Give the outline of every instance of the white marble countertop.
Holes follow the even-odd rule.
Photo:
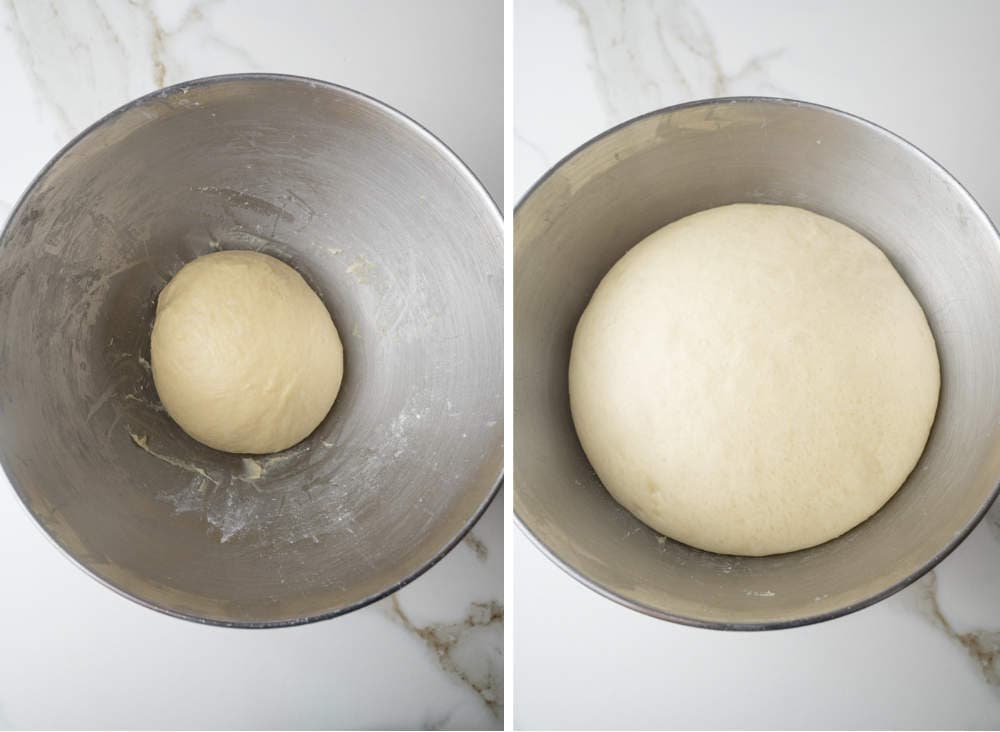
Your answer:
[[[0,472],[0,728],[176,728],[497,728],[503,712],[502,617],[503,535],[502,496],[495,501],[468,538],[431,571],[393,597],[341,618],[303,627],[261,632],[203,627],[149,611],[100,586],[65,559],[26,514]],[[407,113],[443,139],[471,166],[502,206],[503,6],[497,2],[434,1],[421,3],[212,1],[98,0],[51,2],[11,0],[0,4],[0,86],[3,90],[0,220],[43,165],[73,135],[114,108],[157,87],[212,74],[254,71],[293,73],[330,80],[371,94]]]
[[[958,550],[918,584],[867,610],[817,626],[769,633],[739,634],[692,629],[645,617],[602,598],[563,573],[517,531],[514,536],[514,721],[517,728],[835,728],[996,728],[1000,723],[1000,509],[995,509]],[[996,129],[1000,111],[1000,90],[995,77],[1000,58],[994,32],[1000,20],[1000,4],[993,2],[769,2],[656,0],[516,0],[514,8],[514,193],[519,197],[551,164],[594,135],[640,113],[687,100],[724,95],[766,95],[795,97],[844,109],[888,127],[928,152],[962,181],[996,221],[1000,221],[1000,185]]]

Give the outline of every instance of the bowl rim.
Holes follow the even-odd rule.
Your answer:
[[[782,620],[755,622],[733,622],[709,620],[693,616],[670,612],[624,596],[586,575],[561,557],[534,531],[517,507],[517,475],[514,471],[514,523],[533,545],[567,574],[591,590],[625,607],[651,617],[693,627],[715,630],[734,631],[778,630],[805,626],[848,615],[873,605],[909,586],[934,568],[960,545],[980,522],[1000,494],[1000,476],[983,504],[963,527],[932,557],[901,580],[860,600],[826,612]],[[910,149],[945,176],[955,187],[993,232],[994,243],[1000,248],[1000,232],[980,204],[949,170],[920,148],[894,132],[865,118],[827,105],[786,97],[754,96],[728,96],[698,99],[656,109],[633,117],[611,127],[582,143],[555,163],[526,190],[513,209],[512,226],[516,226],[517,214],[535,191],[566,164],[595,144],[632,125],[651,118],[687,109],[724,104],[762,104],[786,107],[807,108],[844,119]],[[512,254],[512,271],[518,248],[515,236]]]
[[[503,217],[499,207],[480,179],[450,147],[424,126],[396,108],[371,95],[340,84],[307,76],[269,72],[243,72],[199,77],[165,86],[135,98],[112,110],[81,130],[56,152],[32,178],[11,209],[0,231],[0,254],[10,226],[30,195],[51,169],[89,135],[125,113],[154,100],[188,92],[191,88],[226,83],[252,81],[271,81],[323,89],[350,97],[394,119],[427,142],[447,159],[455,171],[483,201],[485,210],[492,214],[492,221],[502,233]],[[420,577],[450,553],[480,519],[498,494],[504,482],[503,466],[484,497],[453,538],[446,542],[425,562],[402,578],[343,607],[300,617],[266,621],[210,618],[171,608],[133,594],[87,567],[55,538],[30,509],[19,487],[1,460],[0,465],[21,505],[34,524],[63,555],[86,574],[117,594],[142,606],[172,617],[205,625],[230,628],[261,629],[288,627],[309,624],[345,615],[388,597]]]

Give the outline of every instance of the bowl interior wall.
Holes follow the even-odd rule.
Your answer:
[[[1,245],[0,456],[16,490],[47,532],[87,570],[138,600],[178,613],[221,622],[285,622],[343,610],[403,582],[437,556],[490,498],[502,469],[502,260],[500,222],[493,204],[468,172],[435,140],[404,118],[357,94],[304,80],[249,78],[200,83],[139,101],[94,128],[44,172],[13,215]],[[148,368],[148,340],[158,291],[185,262],[217,249],[255,249],[287,261],[307,279],[331,310],[345,347],[345,380],[332,412],[311,437],[282,454],[248,459],[211,450],[186,436],[161,410]]]
[[[1000,441],[996,433],[1000,406],[1000,255],[996,231],[972,199],[946,172],[901,139],[860,120],[828,109],[778,100],[726,100],[687,106],[644,117],[603,136],[562,163],[525,198],[515,214],[514,319],[515,512],[526,528],[558,561],[608,595],[656,615],[715,625],[770,626],[836,613],[866,602],[911,577],[967,530],[994,494],[1000,472]],[[728,557],[704,552],[659,537],[620,506],[604,490],[579,447],[569,412],[567,378],[569,350],[576,322],[602,276],[625,251],[659,227],[691,213],[737,201],[801,206],[851,226],[882,247],[922,304],[937,342],[943,378],[939,409],[926,452],[903,487],[879,513],[846,535],[813,549],[767,558]]]

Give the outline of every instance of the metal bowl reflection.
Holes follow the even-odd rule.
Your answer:
[[[521,201],[514,216],[514,503],[517,520],[539,547],[571,574],[605,596],[652,616],[712,628],[763,629],[799,625],[838,616],[875,602],[918,578],[957,546],[991,505],[1000,477],[1000,344],[995,325],[1000,319],[1000,239],[991,222],[969,194],[940,166],[904,140],[864,120],[824,107],[780,99],[740,98],[707,100],[661,110],[623,124],[584,145],[553,168]],[[592,471],[576,437],[568,406],[567,373],[570,344],[577,320],[602,276],[631,246],[669,222],[698,211],[735,202],[779,203],[803,207],[844,222],[884,249],[924,307],[939,348],[943,385],[936,421],[923,456],[901,490],[875,516],[838,539],[805,551],[759,559],[713,555],[657,536],[612,499]]]
[[[41,173],[14,210],[0,242],[0,458],[18,495],[47,533],[83,568],[111,587],[147,606],[197,621],[256,627],[292,624],[340,614],[385,595],[423,572],[457,542],[496,493],[502,469],[502,254],[500,214],[477,180],[445,146],[408,118],[368,97],[324,82],[276,75],[244,75],[197,80],[144,97],[112,113],[75,139]],[[344,341],[346,377],[334,408],[312,436],[283,454],[254,458],[218,453],[190,439],[166,416],[156,398],[148,367],[148,337],[158,291],[185,262],[216,249],[256,249],[289,262],[314,287],[334,315]]]

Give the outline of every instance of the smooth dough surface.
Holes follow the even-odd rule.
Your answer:
[[[327,415],[339,391],[343,373],[342,343],[329,312],[318,296],[295,270],[272,256],[250,251],[225,251],[202,256],[186,264],[160,293],[151,340],[151,364],[156,390],[168,413],[191,437],[213,448],[227,452],[260,454],[285,450],[308,436]]]
[[[937,408],[940,380],[935,342],[922,309],[894,267],[877,247],[849,227],[799,208],[738,203],[693,214],[656,231],[624,255],[605,276],[577,324],[568,374],[572,415],[582,446],[603,484],[617,501],[657,532],[692,546],[718,553],[759,556],[793,551],[832,540],[871,516],[898,490],[922,454]]]

